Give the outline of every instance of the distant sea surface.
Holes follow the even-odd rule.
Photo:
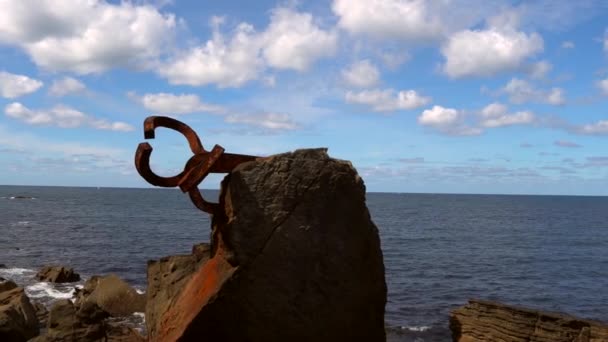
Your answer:
[[[367,204],[380,233],[385,264],[388,295],[386,322],[390,341],[449,341],[448,318],[449,311],[466,303],[469,298],[489,299],[608,322],[608,197],[397,194],[367,193]],[[147,260],[180,253],[189,253],[193,244],[209,240],[209,220],[205,214],[195,209],[187,197],[177,190],[144,189],[0,186],[0,262],[8,267],[0,270],[0,277],[11,278],[25,287],[31,298],[49,305],[56,299],[71,297],[72,286],[54,286],[32,280],[36,270],[47,264],[69,265],[86,278],[96,274],[115,273],[140,290],[145,291]],[[142,326],[143,314],[130,318],[131,323]],[[207,197],[217,197],[217,192],[208,192]]]

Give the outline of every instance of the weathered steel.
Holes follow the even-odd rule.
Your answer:
[[[229,173],[239,164],[257,159],[257,156],[224,153],[224,148],[216,144],[211,151],[205,150],[202,143],[195,131],[184,123],[172,118],[161,116],[150,116],[144,120],[144,139],[155,139],[155,128],[163,127],[177,131],[183,134],[187,139],[190,149],[194,155],[187,161],[183,171],[174,176],[162,177],[153,172],[150,167],[150,157],[153,149],[149,143],[145,142],[139,144],[135,155],[135,165],[138,172],[146,181],[153,185],[161,187],[179,187],[183,193],[188,193],[191,200],[197,208],[213,215],[217,210],[219,204],[206,201],[197,187],[209,173]]]

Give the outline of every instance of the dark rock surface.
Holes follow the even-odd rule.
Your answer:
[[[146,311],[145,317],[148,334],[150,336],[156,336],[159,326],[159,320],[162,315],[169,307],[180,292],[184,285],[201,265],[209,259],[210,245],[205,243],[194,245],[191,254],[165,257],[157,261],[148,261],[147,276],[148,281]]]
[[[50,282],[55,283],[63,283],[76,282],[80,280],[80,275],[74,272],[73,268],[68,268],[61,266],[45,266],[36,274],[36,278],[40,281]]]
[[[45,327],[47,322],[49,313],[45,305],[44,305],[40,303],[33,303],[33,305],[37,319],[39,323],[39,326],[44,327]]]
[[[5,286],[0,293],[0,341],[16,341],[25,341],[35,336],[39,333],[38,321],[33,307],[28,298],[21,287],[17,287],[13,282],[8,281],[3,284],[10,284]]]
[[[364,183],[350,163],[330,158],[323,148],[283,154],[239,165],[222,183],[220,206],[224,210],[213,217],[212,258],[205,262],[184,287],[171,307],[163,315],[158,335],[151,335],[151,340],[173,340],[196,341],[202,339],[229,341],[385,341],[384,310],[386,299],[384,268],[377,228],[371,220],[365,201]]]
[[[17,284],[10,280],[0,277],[0,293],[11,290],[17,287]]]
[[[82,290],[77,292],[75,303],[83,307],[87,303],[93,303],[111,316],[116,317],[127,316],[135,312],[145,312],[146,296],[138,293],[134,288],[115,275],[111,274],[106,276],[93,276],[86,282]]]
[[[472,342],[491,341],[514,342],[608,342],[608,325],[561,314],[546,312],[519,307],[511,306],[495,302],[478,300],[470,300],[468,304],[453,311],[450,317],[450,325],[454,342]]]

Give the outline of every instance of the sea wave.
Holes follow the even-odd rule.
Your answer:
[[[53,299],[71,299],[73,296],[75,291],[74,287],[69,288],[61,289],[56,288],[53,284],[46,282],[40,282],[32,285],[26,286],[25,290],[27,295],[31,298],[44,298],[49,297]]]

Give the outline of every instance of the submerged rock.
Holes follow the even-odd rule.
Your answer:
[[[21,287],[17,287],[12,281],[7,281],[0,293],[0,341],[13,342],[26,341],[39,333],[38,321],[33,307],[28,298]]]
[[[167,340],[198,341],[202,338],[220,341],[385,341],[384,310],[386,295],[383,260],[378,233],[365,204],[365,186],[350,163],[330,158],[324,149],[296,151],[242,164],[223,180],[219,203],[223,211],[213,216],[212,257],[201,265],[162,317],[159,330],[149,335],[151,340]]]
[[[73,268],[68,268],[61,266],[45,266],[35,276],[37,280],[46,282],[57,283],[65,283],[76,282],[80,280],[80,275],[74,272]]]
[[[543,342],[608,342],[608,324],[578,318],[566,315],[546,312],[502,304],[496,302],[477,300],[470,300],[468,304],[453,311],[450,316],[450,326],[454,342],[461,342],[501,341],[506,342],[526,342],[530,341]]]

